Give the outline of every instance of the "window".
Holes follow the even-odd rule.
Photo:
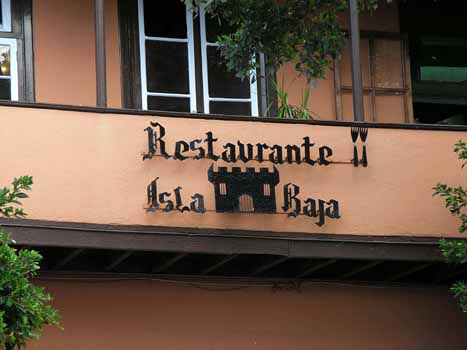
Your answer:
[[[410,79],[406,53],[407,47],[405,37],[399,34],[363,33],[360,46],[364,100],[365,121],[394,122],[395,115],[403,116],[406,123],[413,119],[410,101]],[[341,59],[336,64],[336,98],[338,119],[343,120],[353,118],[352,84],[351,67],[350,39],[343,51]]]
[[[11,30],[11,11],[10,0],[0,0],[0,31],[3,32],[10,32]]]
[[[32,1],[28,0],[0,0],[0,100],[18,100],[34,102],[34,75],[32,31]]]
[[[16,39],[10,39],[0,38],[0,100],[18,100],[18,85],[17,54]]]
[[[155,1],[139,0],[140,51],[141,69],[142,103],[143,109],[196,112],[196,97],[193,32],[193,17],[181,1],[169,1],[164,4],[164,11]]]
[[[411,0],[400,2],[400,16],[401,32],[406,33],[408,40],[414,120],[419,123],[435,123],[456,125],[467,125],[467,28],[465,24],[465,2]]]
[[[11,32],[11,9],[9,0],[0,0],[0,100],[18,100],[18,88],[17,49],[17,40],[15,39],[1,37],[2,32]]]
[[[251,115],[258,116],[258,112],[257,89],[256,80],[250,84],[250,82],[236,78],[221,65],[222,59],[218,50],[218,44],[216,44],[216,38],[221,32],[218,24],[214,21],[206,17],[205,11],[201,7],[200,12],[200,26],[203,84],[203,92],[204,112],[209,113],[232,114]]]
[[[458,83],[467,81],[467,65],[466,61],[467,55],[467,43],[463,39],[437,38],[423,38],[420,40],[419,59],[418,64],[420,79],[418,80],[425,81],[454,82]]]
[[[247,80],[242,81],[226,70],[217,48],[215,41],[218,34],[225,32],[225,28],[221,28],[216,21],[210,20],[201,7],[198,11],[199,15],[195,16],[191,8],[180,1],[169,1],[165,3],[163,9],[156,1],[138,0],[139,46],[141,82],[141,97],[143,109],[174,111],[245,115],[258,116],[257,81],[251,82]]]

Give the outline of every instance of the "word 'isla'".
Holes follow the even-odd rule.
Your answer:
[[[175,142],[172,153],[169,153],[166,141],[165,142],[166,130],[161,124],[150,122],[151,127],[146,128],[148,144],[148,152],[143,155],[143,160],[150,159],[158,155],[167,159],[171,158],[182,161],[191,158],[197,160],[206,158],[215,161],[221,160],[228,163],[233,163],[240,161],[246,163],[251,161],[264,162],[271,162],[275,164],[291,163],[305,163],[312,166],[317,165],[328,166],[331,162],[329,158],[333,155],[333,150],[328,146],[322,146],[315,149],[315,143],[311,142],[310,137],[303,137],[303,143],[300,145],[269,145],[265,143],[258,143],[254,145],[249,143],[243,143],[239,141],[235,143],[228,142],[223,145],[224,150],[220,155],[215,153],[215,146],[218,141],[212,132],[206,132],[205,137],[196,139],[189,141],[180,140]],[[314,157],[312,154],[314,149],[318,152]]]
[[[188,206],[184,205],[182,197],[182,187],[179,186],[172,191],[174,192],[159,192],[157,182],[160,178],[156,178],[151,182],[147,188],[147,202],[148,206],[147,211],[154,211],[159,209],[166,212],[177,210],[181,212],[190,211],[198,213],[206,213],[204,196],[197,193],[191,196],[192,201]]]

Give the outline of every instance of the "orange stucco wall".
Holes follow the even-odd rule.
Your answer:
[[[33,0],[33,5],[35,72],[36,77],[36,98],[38,102],[77,105],[96,106],[96,100],[94,9],[92,0],[76,0],[72,1],[54,0]],[[119,33],[117,7],[117,0],[106,0],[106,9],[107,90],[109,107],[121,107],[120,68]]]
[[[1,183],[7,184],[17,174],[34,174],[36,184],[31,199],[24,204],[31,219],[114,224],[157,225],[165,226],[257,230],[287,232],[425,236],[457,236],[458,219],[450,215],[439,198],[432,198],[432,187],[441,180],[453,185],[464,184],[465,174],[452,150],[455,142],[467,138],[467,133],[461,132],[384,129],[370,129],[367,142],[369,163],[367,168],[352,166],[353,149],[349,127],[211,120],[190,118],[101,114],[52,110],[0,107],[0,137],[3,141]],[[335,199],[340,202],[341,220],[328,220],[322,228],[314,224],[315,219],[304,216],[289,218],[285,215],[249,214],[221,214],[211,211],[204,214],[171,212],[146,212],[146,189],[152,180],[159,176],[159,190],[172,191],[179,185],[183,187],[183,197],[186,204],[190,202],[190,196],[196,193],[204,194],[207,210],[215,210],[213,186],[208,180],[207,171],[212,163],[209,159],[179,161],[157,157],[142,162],[142,153],[147,152],[147,134],[143,131],[151,122],[160,122],[166,129],[167,150],[173,154],[175,141],[205,138],[206,132],[212,131],[217,139],[215,153],[221,154],[224,143],[241,141],[255,145],[259,142],[271,145],[300,145],[306,135],[318,146],[327,145],[333,149],[332,161],[347,163],[318,166],[290,164],[277,165],[281,181],[276,190],[278,213],[283,204],[282,187],[290,182],[300,185],[300,197],[328,200]],[[238,162],[234,166],[272,167],[272,163]],[[316,146],[312,151],[312,158],[317,159]],[[218,161],[215,166],[222,165],[233,166]]]
[[[218,291],[214,289],[230,289],[225,287],[183,285],[151,281],[108,281],[103,280],[95,282],[57,281],[42,282],[55,297],[55,305],[63,316],[62,325],[65,330],[48,329],[36,348],[51,350],[108,350],[153,349],[175,350],[182,349],[203,350],[207,349],[220,350],[256,349],[281,350],[287,349],[302,350],[316,349],[335,350],[349,349],[370,350],[392,350],[397,349],[426,350],[464,350],[467,346],[467,318],[459,310],[447,289],[413,288],[380,288],[327,285],[313,285],[303,286],[300,291],[274,290],[270,288],[249,288]]]

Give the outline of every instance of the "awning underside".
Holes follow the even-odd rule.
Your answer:
[[[460,266],[452,266],[439,261],[398,261],[378,260],[293,258],[275,255],[257,254],[233,254],[229,255],[143,251],[108,250],[96,249],[45,247],[26,247],[36,249],[43,255],[42,272],[76,272],[113,273],[164,276],[195,276],[236,277],[308,280],[355,281],[427,284],[434,285],[446,285],[460,279],[467,278],[467,268]]]

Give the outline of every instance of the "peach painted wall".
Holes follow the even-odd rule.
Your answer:
[[[53,0],[33,0],[35,69],[36,79],[36,102],[92,106],[96,106],[95,45],[93,0],[77,0],[73,1]],[[117,7],[117,0],[106,0],[106,32],[108,103],[109,107],[121,108],[120,68],[119,33]]]
[[[328,69],[326,73],[326,79],[321,79],[316,81],[316,84],[310,84],[310,94],[308,100],[308,109],[311,113],[313,119],[320,120],[336,120],[336,103],[335,92],[334,73],[332,69]],[[303,96],[307,85],[306,78],[298,74],[295,69],[294,64],[288,63],[281,67],[277,74],[277,78],[278,86],[288,93],[288,102],[295,106],[301,106]]]
[[[441,180],[454,185],[465,183],[465,174],[452,151],[454,143],[460,139],[467,139],[467,132],[428,131],[388,129],[370,129],[367,142],[369,166],[354,168],[350,163],[353,153],[349,127],[209,120],[188,118],[103,114],[9,107],[0,107],[0,137],[3,141],[1,183],[5,184],[17,174],[33,174],[36,183],[31,198],[24,205],[31,219],[111,224],[174,226],[227,229],[235,229],[296,232],[409,236],[459,236],[457,230],[458,220],[450,215],[440,199],[432,198],[432,187]],[[340,202],[341,220],[328,219],[326,225],[318,227],[310,217],[289,218],[285,215],[254,214],[182,213],[146,212],[146,188],[154,178],[159,177],[159,190],[170,191],[181,185],[185,204],[195,192],[205,195],[207,209],[215,210],[213,185],[208,182],[207,172],[212,162],[206,159],[179,161],[158,157],[142,162],[142,155],[147,149],[147,136],[144,130],[152,122],[158,122],[165,126],[168,151],[173,153],[175,141],[202,138],[210,130],[219,140],[216,145],[216,153],[221,154],[224,143],[233,142],[301,145],[304,136],[309,136],[317,146],[328,145],[334,150],[333,161],[346,163],[327,166],[293,165],[277,165],[281,182],[276,188],[278,212],[283,204],[282,185],[292,182],[300,186],[303,201],[309,197],[326,200],[335,199]],[[267,166],[272,167],[270,163],[247,163],[253,167]],[[317,150],[313,149],[313,158],[317,158]],[[245,163],[235,163],[244,168]]]
[[[399,349],[422,350],[463,350],[467,348],[467,317],[461,312],[447,289],[427,288],[381,288],[314,285],[304,286],[301,291],[274,291],[269,288],[248,288],[230,291],[208,291],[193,286],[146,281],[102,281],[91,283],[49,281],[42,283],[55,298],[55,305],[63,316],[62,324],[64,331],[48,329],[36,348],[51,350],[114,350],[147,349],[176,350],[180,349],[201,350],[236,350],[240,349],[281,350],[287,349],[302,350],[316,349],[329,350],[355,349],[364,350],[392,350]]]

